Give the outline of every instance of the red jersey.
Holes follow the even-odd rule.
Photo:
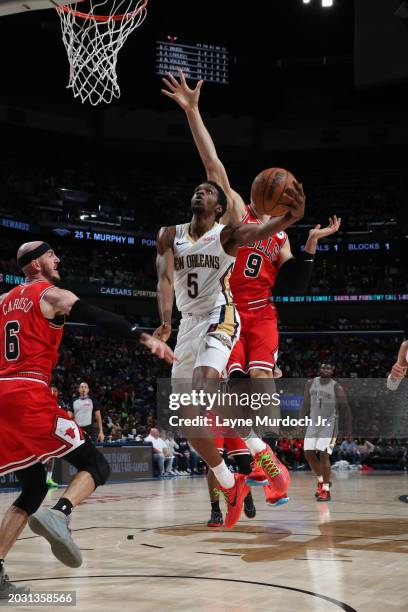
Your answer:
[[[278,263],[280,251],[287,239],[287,234],[282,231],[264,240],[239,248],[230,279],[230,285],[234,302],[238,308],[253,310],[263,307],[269,303],[278,272]],[[253,223],[262,224],[249,205],[242,223],[247,224]]]
[[[24,285],[20,285],[11,290],[0,305],[0,378],[14,377],[32,378],[50,383],[52,372],[58,361],[58,350],[62,338],[64,321],[63,316],[50,320],[46,319],[40,310],[40,303],[43,296],[53,285],[45,280],[39,280]]]

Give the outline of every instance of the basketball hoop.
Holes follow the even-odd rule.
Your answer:
[[[86,100],[95,106],[101,102],[110,103],[114,97],[120,98],[120,89],[117,79],[116,67],[118,54],[128,37],[145,19],[147,12],[146,7],[149,0],[89,0],[88,4],[89,10],[78,10],[78,6],[83,8],[82,4],[63,5],[55,8],[60,15],[63,40],[67,52],[70,69],[69,82],[67,88],[71,88],[75,98],[79,97],[83,104]],[[99,14],[104,10],[110,14]]]

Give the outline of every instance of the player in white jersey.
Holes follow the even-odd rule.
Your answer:
[[[387,388],[390,390],[395,391],[398,387],[400,385],[401,381],[406,375],[408,367],[408,342],[407,340],[401,343],[396,363],[393,366],[390,374],[387,379]]]
[[[343,387],[333,379],[334,367],[330,363],[322,362],[319,368],[319,376],[310,381],[306,384],[301,412],[301,418],[309,416],[312,422],[306,430],[304,442],[304,451],[305,457],[318,479],[317,489],[315,495],[317,502],[330,501],[331,470],[330,455],[332,454],[337,435],[337,424],[339,411],[343,411],[346,421],[347,434],[351,432],[351,413]]]
[[[249,225],[239,224],[224,225],[217,223],[228,207],[227,197],[222,188],[212,181],[205,181],[196,187],[191,202],[192,218],[189,224],[161,228],[157,241],[158,301],[161,324],[154,335],[165,341],[170,338],[174,288],[177,306],[182,315],[175,351],[176,362],[172,371],[172,378],[190,380],[194,389],[199,390],[213,388],[227,364],[231,350],[239,334],[239,318],[232,301],[228,279],[237,251],[240,246],[261,240],[291,225],[303,216],[305,199],[301,187],[297,185],[286,191],[291,199],[290,212],[283,216],[277,217],[262,225],[254,224]],[[249,491],[243,474],[233,476],[221,458],[209,430],[203,426],[190,429],[187,436],[192,445],[213,471],[220,485],[228,507],[225,523],[226,527],[232,527],[237,521],[241,512],[243,500]],[[199,407],[190,406],[187,415],[193,417],[200,414]]]

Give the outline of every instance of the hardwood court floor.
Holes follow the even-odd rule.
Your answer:
[[[72,523],[75,539],[83,550],[84,564],[75,571],[58,563],[50,553],[48,544],[26,528],[7,561],[7,571],[12,579],[28,585],[34,591],[77,591],[77,611],[168,611],[250,612],[254,610],[294,612],[334,612],[338,610],[365,612],[408,611],[408,506],[397,499],[400,494],[408,493],[408,476],[403,474],[370,473],[366,474],[342,473],[334,475],[333,502],[317,504],[314,500],[314,481],[310,473],[294,473],[290,501],[286,506],[275,509],[265,506],[261,487],[253,489],[258,512],[255,520],[243,518],[234,530],[208,529],[205,525],[209,514],[205,479],[201,478],[109,485],[97,490],[91,498],[75,510]],[[2,513],[15,497],[15,493],[2,493],[0,497]],[[61,494],[57,491],[50,494],[44,504],[48,505]]]

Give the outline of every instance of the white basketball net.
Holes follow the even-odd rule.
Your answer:
[[[120,89],[117,79],[116,69],[118,54],[128,37],[145,19],[147,0],[90,0],[84,9],[84,3],[73,4],[57,8],[61,21],[63,41],[66,48],[70,67],[69,82],[67,88],[71,88],[75,98],[79,97],[83,103],[87,101],[94,106],[102,102],[109,103],[115,98],[120,98]],[[101,21],[101,15],[105,16]]]

